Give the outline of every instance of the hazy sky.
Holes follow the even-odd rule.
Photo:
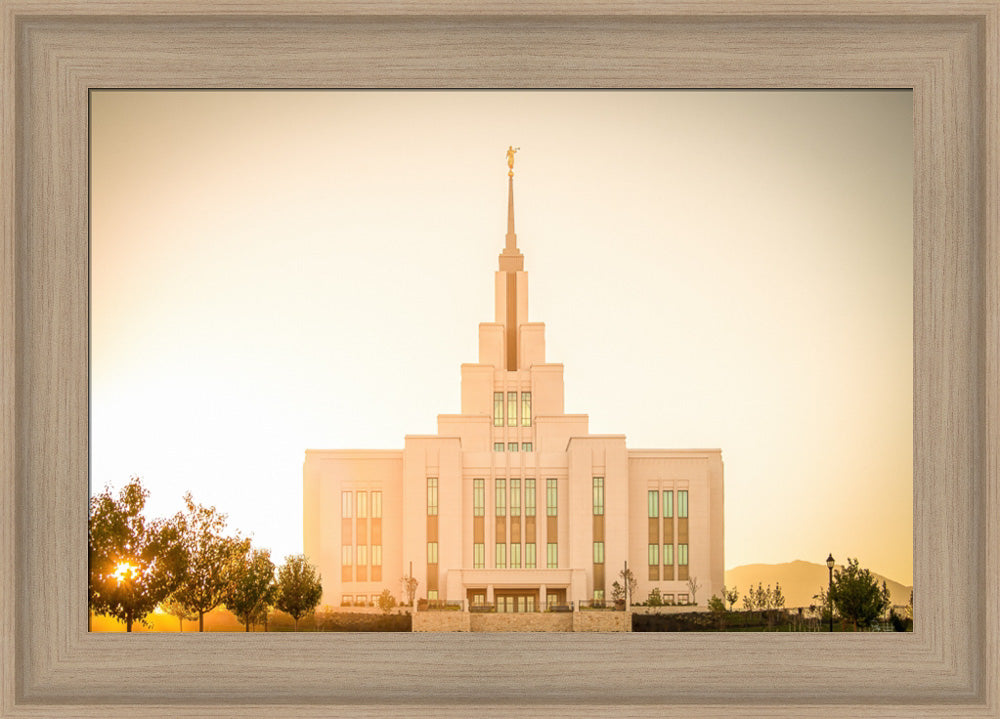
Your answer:
[[[546,323],[547,361],[565,363],[565,411],[589,414],[592,433],[626,433],[629,448],[721,447],[725,464],[725,565],[859,556],[862,565],[907,584],[912,581],[912,108],[909,91],[376,92],[312,91],[97,91],[92,94],[91,491],[141,475],[152,493],[149,510],[162,516],[178,510],[185,491],[229,514],[231,524],[280,557],[302,551],[302,465],[305,448],[402,448],[404,434],[436,433],[436,414],[460,412],[460,363],[478,360],[478,322],[493,321],[493,276],[506,229],[506,147],[520,146],[515,169],[516,225],[529,279],[529,319]]]

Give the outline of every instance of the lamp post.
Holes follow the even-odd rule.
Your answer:
[[[833,633],[833,613],[832,590],[832,574],[835,562],[831,552],[828,556],[826,562],[829,572],[828,595],[828,599],[830,607],[829,631]]]

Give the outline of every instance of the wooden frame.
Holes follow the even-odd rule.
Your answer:
[[[670,2],[536,0],[515,7],[503,2],[268,2],[249,0],[114,2],[0,0],[3,56],[0,248],[0,717],[381,716],[391,711],[413,716],[466,716],[479,707],[516,716],[814,716],[999,717],[1000,556],[997,417],[1000,412],[998,214],[1000,111],[998,2]],[[266,87],[274,86],[379,87],[912,87],[914,92],[914,478],[916,631],[907,635],[425,635],[89,635],[86,630],[86,494],[88,470],[87,99],[91,87]],[[524,664],[513,666],[491,659],[491,650],[519,645]]]

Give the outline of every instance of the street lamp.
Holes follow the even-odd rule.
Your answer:
[[[828,600],[830,604],[829,632],[833,632],[833,614],[832,591],[832,574],[835,562],[831,552],[828,556],[826,562],[829,572],[828,595]]]

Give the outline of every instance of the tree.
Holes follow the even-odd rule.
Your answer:
[[[419,581],[414,577],[408,575],[401,578],[402,595],[406,597],[408,605],[412,607],[419,583]]]
[[[724,599],[717,595],[713,595],[709,600],[707,604],[708,609],[714,614],[718,615],[726,613],[726,604]]]
[[[257,618],[261,610],[274,602],[277,590],[274,577],[275,566],[271,560],[269,550],[261,549],[251,549],[247,546],[247,551],[241,554],[232,554],[227,570],[227,585],[224,601],[226,607],[232,611],[245,626],[245,631],[249,632],[251,623]]]
[[[849,559],[847,566],[840,570],[834,570],[834,575],[829,594],[834,605],[844,619],[851,622],[855,631],[858,627],[867,628],[873,624],[884,614],[890,603],[890,594],[883,580],[881,587],[868,569],[859,567],[858,559]]]
[[[308,562],[304,555],[291,555],[286,557],[285,562],[279,570],[277,597],[275,603],[276,608],[292,616],[296,632],[299,619],[319,605],[322,595],[321,577],[317,574],[316,567]]]
[[[385,614],[389,614],[396,605],[396,600],[389,589],[384,588],[378,599],[378,606]]]
[[[198,618],[197,613],[192,612],[172,596],[170,596],[160,604],[160,608],[166,613],[179,619],[179,631],[183,633],[183,621],[187,620],[192,621]]]
[[[697,604],[696,597],[697,592],[701,587],[696,577],[691,577],[688,581],[688,586],[692,604]]]
[[[638,583],[631,570],[626,568],[619,572],[618,577],[621,581],[621,585],[623,593],[623,599],[630,601],[637,590]]]
[[[731,590],[727,590],[724,584],[722,592],[723,592],[722,596],[729,605],[729,611],[732,612],[735,603],[739,597],[738,587],[734,586]]]
[[[183,516],[184,543],[188,562],[187,571],[175,594],[175,599],[198,616],[200,632],[204,630],[204,615],[222,604],[226,596],[229,580],[229,569],[234,556],[244,556],[249,550],[250,540],[241,538],[237,533],[234,537],[225,536],[226,515],[218,512],[215,507],[207,507],[195,504],[190,492],[183,495],[187,511]]]
[[[611,594],[612,600],[616,602],[624,602],[625,596],[625,590],[621,583],[615,580],[612,585],[612,589]]]
[[[654,587],[651,591],[647,599],[647,606],[660,606],[663,604],[663,600],[661,591],[658,587]]]
[[[176,520],[148,520],[142,515],[148,493],[138,477],[133,477],[120,491],[116,500],[108,486],[104,492],[91,498],[88,532],[89,584],[89,606],[95,613],[113,617],[125,622],[127,632],[131,632],[135,621],[148,626],[146,618],[175,588],[184,572],[186,559],[181,540],[181,530]]]

